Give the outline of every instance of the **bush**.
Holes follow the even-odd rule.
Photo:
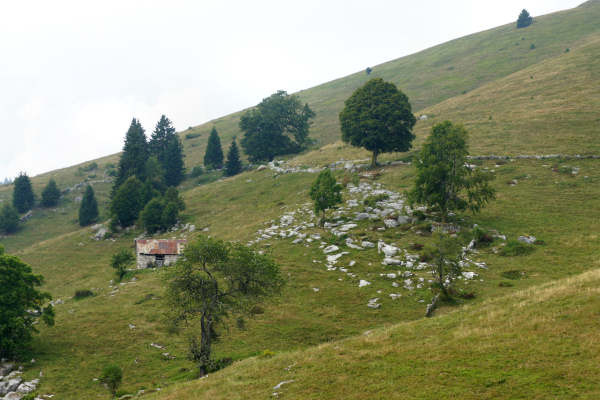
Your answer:
[[[509,240],[506,245],[502,249],[500,252],[500,255],[505,256],[518,256],[530,254],[534,250],[533,246],[526,243],[521,242],[517,240]]]
[[[204,168],[203,170],[202,166],[194,166],[192,170],[190,174],[190,175],[192,178],[196,178],[200,176],[204,173]]]
[[[122,371],[120,367],[116,365],[107,365],[103,370],[100,380],[104,384],[105,384],[113,396],[116,396],[117,389],[120,385],[122,381]]]
[[[81,289],[83,290],[78,290],[75,292],[74,299],[76,300],[80,300],[85,298],[94,296],[94,294],[91,290],[85,289]]]
[[[380,194],[378,195],[370,196],[366,198],[363,202],[364,205],[372,208],[376,208],[377,206],[377,202],[382,201],[389,199],[389,195],[385,194]]]
[[[129,249],[121,248],[117,253],[113,254],[111,261],[111,266],[115,271],[118,279],[120,282],[127,271],[127,267],[134,262],[135,258]]]
[[[185,139],[193,139],[201,136],[201,133],[188,133],[185,135]],[[190,128],[187,129],[191,129],[191,126]]]
[[[516,280],[520,279],[523,277],[524,273],[518,270],[508,270],[510,271],[505,271],[501,273],[501,276],[507,279]]]
[[[0,212],[0,232],[7,234],[13,233],[18,229],[19,223],[19,216],[17,210],[9,204],[5,204]]]
[[[477,226],[475,227],[474,227],[472,231],[473,235],[473,239],[475,240],[476,244],[476,246],[486,246],[492,243],[494,239],[491,235],[484,230]]]

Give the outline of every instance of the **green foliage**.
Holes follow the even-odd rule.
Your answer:
[[[472,229],[473,240],[475,240],[476,246],[486,246],[492,243],[493,242],[493,238],[489,233],[478,226],[477,226]]]
[[[523,277],[524,273],[518,270],[508,270],[510,271],[505,271],[501,273],[501,276],[507,279],[516,280],[520,279]]]
[[[185,209],[185,204],[183,200],[179,195],[177,189],[170,186],[164,196],[151,199],[146,205],[140,215],[140,219],[147,232],[151,234],[161,231],[166,231],[177,223],[179,216],[179,212]]]
[[[500,250],[500,255],[505,256],[518,256],[530,254],[534,251],[534,246],[526,243],[521,242],[517,240],[509,240],[504,247]]]
[[[433,246],[428,248],[425,252],[432,259],[431,264],[434,266],[432,272],[436,280],[436,286],[448,299],[449,295],[449,289],[454,279],[461,274],[461,270],[460,263],[461,247],[460,243],[457,239],[445,234],[436,233],[434,237],[434,242]]]
[[[470,169],[467,163],[467,131],[460,125],[453,125],[449,120],[434,126],[422,149],[416,162],[417,174],[414,188],[410,194],[411,201],[426,204],[441,212],[444,221],[447,217],[449,212],[470,209],[473,213],[477,212],[491,200],[495,198],[495,189],[490,186],[490,181],[494,179],[494,174],[477,169]]]
[[[45,207],[51,207],[57,205],[59,199],[61,194],[54,179],[50,179],[48,183],[42,192],[41,201],[41,205]]]
[[[80,226],[86,226],[96,221],[99,215],[98,207],[97,202],[94,191],[91,185],[88,185],[82,199],[79,210],[78,218]]]
[[[225,164],[225,176],[234,176],[242,171],[242,163],[240,159],[239,151],[234,137],[231,144],[227,154],[227,160]]]
[[[218,133],[215,127],[213,127],[210,134],[207,145],[204,157],[204,163],[205,167],[214,169],[218,169],[222,168],[223,164],[223,153]]]
[[[209,373],[214,363],[211,356],[211,346],[217,335],[215,330],[218,324],[224,322],[224,318],[230,313],[242,313],[249,312],[253,305],[272,293],[279,291],[283,283],[278,266],[267,256],[259,254],[239,243],[228,243],[212,238],[201,236],[193,243],[189,244],[185,251],[184,256],[167,275],[167,299],[171,314],[170,319],[175,326],[190,325],[199,319],[200,327],[200,340],[191,332],[190,337],[190,357],[198,364],[201,374]]]
[[[13,197],[13,205],[19,213],[24,213],[30,210],[34,206],[35,198],[32,187],[31,182],[28,176],[24,173],[20,173],[18,177],[13,181],[14,186]]]
[[[339,115],[343,141],[357,147],[362,147],[372,152],[372,160],[371,165],[375,167],[377,157],[379,153],[398,151],[404,152],[410,150],[414,136],[412,129],[417,121],[412,112],[408,97],[396,87],[393,83],[387,82],[380,78],[374,78],[358,89],[346,100],[344,108]]]
[[[177,186],[183,179],[185,175],[185,169],[183,159],[183,147],[172,123],[165,115],[162,115],[155,128],[148,144],[150,154],[156,157],[162,167],[164,175],[162,176],[166,185],[171,186]]]
[[[2,208],[0,212],[0,232],[7,234],[13,233],[17,231],[19,224],[19,216],[17,210],[12,206],[6,203]]]
[[[197,132],[195,133],[187,133],[185,136],[186,139],[193,139],[201,136],[201,133]]]
[[[112,190],[113,195],[117,192],[119,187],[131,176],[137,176],[138,179],[145,180],[146,175],[145,170],[149,154],[148,144],[146,140],[145,132],[139,121],[134,118],[126,134],[123,150],[119,162],[118,171],[118,175]]]
[[[133,225],[137,219],[140,212],[144,205],[143,202],[143,184],[134,176],[127,179],[118,189],[112,200],[111,207],[111,211],[114,221],[122,227],[127,227]]]
[[[51,327],[54,323],[54,311],[51,305],[44,307],[45,303],[52,299],[48,293],[41,292],[35,289],[43,284],[43,277],[32,273],[31,267],[23,262],[18,258],[4,253],[4,249],[0,245],[0,296],[0,358],[11,358],[16,357],[23,353],[32,339],[32,333],[36,331],[35,326],[36,320],[41,317],[44,322]]]
[[[376,208],[377,206],[377,202],[383,201],[389,199],[389,195],[384,193],[383,194],[375,195],[370,196],[363,200],[364,205],[372,208]]]
[[[310,190],[310,196],[314,203],[315,213],[323,212],[323,217],[320,223],[324,223],[325,210],[329,209],[337,204],[341,203],[342,199],[341,194],[342,186],[336,182],[335,178],[329,169],[323,169],[313,183]]]
[[[80,300],[85,298],[94,296],[94,294],[91,290],[87,289],[81,289],[76,291],[73,297],[76,300]]]
[[[108,365],[103,368],[102,374],[99,381],[106,385],[109,390],[113,396],[116,396],[117,388],[121,385],[123,374],[122,370],[119,366],[115,365]]]
[[[140,219],[144,227],[149,234],[152,234],[163,229],[163,216],[164,206],[163,201],[157,198],[154,198],[147,203],[140,215]]]
[[[190,175],[192,178],[196,178],[200,176],[204,173],[204,170],[201,165],[200,167],[199,165],[193,167],[191,172]]]
[[[532,24],[533,23],[533,19],[530,15],[526,9],[523,9],[520,14],[517,21],[517,28],[524,28]]]
[[[134,255],[128,249],[122,248],[114,254],[111,259],[111,266],[115,271],[118,281],[121,281],[123,277],[127,271],[127,267],[133,263],[135,259]]]
[[[304,149],[308,141],[310,121],[315,115],[306,102],[303,107],[298,95],[289,95],[284,91],[279,91],[264,99],[254,108],[245,112],[241,117],[239,125],[244,134],[241,144],[250,161],[271,161],[277,155],[296,153]]]

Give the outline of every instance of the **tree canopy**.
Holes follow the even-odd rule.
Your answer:
[[[0,232],[7,234],[14,233],[18,229],[19,223],[19,215],[17,211],[14,207],[9,204],[5,204],[2,208],[0,212]]]
[[[190,333],[190,351],[192,359],[197,362],[201,373],[205,374],[215,369],[215,363],[212,357],[212,343],[216,336],[216,328],[229,313],[242,313],[249,310],[250,306],[280,289],[283,283],[278,266],[269,257],[262,255],[239,243],[228,243],[212,238],[202,236],[185,248],[184,256],[167,275],[167,298],[171,314],[170,319],[175,326],[196,327],[199,323],[200,345],[196,334]]]
[[[19,258],[5,254],[4,249],[0,246],[0,294],[0,358],[10,358],[17,357],[25,351],[32,338],[32,334],[36,332],[35,325],[36,320],[40,318],[48,325],[54,325],[54,311],[51,305],[43,305],[52,298],[48,293],[41,292],[36,288],[43,284],[43,276],[34,274],[30,266],[22,262]]]
[[[149,151],[144,129],[141,124],[137,119],[133,118],[125,138],[124,145],[119,164],[117,178],[114,185],[112,194],[114,195],[119,187],[130,177],[136,175],[138,179],[145,180],[146,174],[145,168],[149,155]]]
[[[529,13],[526,9],[523,9],[520,14],[517,21],[517,28],[524,28],[532,24],[533,23],[533,19]]]
[[[341,194],[342,186],[336,183],[335,178],[329,169],[323,169],[313,183],[310,190],[310,196],[314,203],[314,209],[316,213],[322,212],[323,216],[321,219],[321,224],[325,223],[324,222],[325,211],[337,204],[341,203],[342,199]]]
[[[148,144],[150,155],[155,156],[162,168],[162,177],[166,186],[177,186],[183,180],[185,173],[183,158],[184,157],[182,144],[171,121],[163,114],[155,127]]]
[[[477,212],[486,204],[495,197],[495,191],[490,185],[490,181],[494,179],[494,174],[470,167],[468,161],[467,132],[462,125],[453,125],[449,120],[434,126],[421,151],[416,162],[417,175],[414,188],[410,194],[411,201],[425,204],[433,208],[441,213],[443,220],[447,218],[449,212],[469,209],[473,212]]]
[[[306,102],[303,106],[298,96],[294,95],[289,95],[284,91],[279,91],[264,100],[254,108],[244,113],[240,120],[240,128],[244,133],[241,144],[250,161],[271,161],[277,155],[294,153],[304,149],[308,141],[310,121],[315,115]]]
[[[412,112],[408,97],[403,93],[392,83],[386,82],[380,78],[375,78],[370,80],[363,86],[357,89],[345,102],[345,106],[339,116],[343,141],[357,147],[362,147],[372,152],[371,166],[375,167],[378,154],[386,152],[404,152],[409,150],[415,137],[411,130],[417,121]]]
[[[29,177],[24,173],[20,173],[18,177],[14,179],[13,201],[13,205],[19,213],[24,213],[32,209],[34,205],[35,201],[35,197]]]
[[[115,222],[119,224],[122,227],[127,227],[133,225],[139,216],[139,213],[145,205],[143,199],[143,185],[141,181],[134,176],[131,176],[118,188],[114,197],[111,203],[111,212]]]
[[[99,215],[98,207],[97,202],[94,191],[91,185],[87,185],[87,186],[82,199],[79,210],[78,218],[80,226],[86,226],[96,221]]]
[[[60,198],[61,194],[54,179],[50,179],[48,183],[45,187],[42,192],[41,201],[41,205],[44,207],[49,207],[56,206]]]
[[[207,168],[218,169],[223,168],[223,153],[219,136],[217,131],[215,127],[213,127],[210,134],[205,152],[204,159],[204,164]]]
[[[242,161],[241,163],[238,147],[236,143],[236,139],[234,138],[229,148],[227,155],[227,159],[225,165],[225,176],[234,176],[242,171]]]

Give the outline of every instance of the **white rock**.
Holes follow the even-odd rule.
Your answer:
[[[281,386],[294,382],[294,380],[287,380],[279,383],[275,386],[274,385],[273,390],[277,390],[281,388]]]
[[[385,257],[382,263],[384,265],[402,265],[403,263],[403,261],[399,259],[390,257]]]
[[[477,274],[473,272],[462,272],[462,276],[466,279],[468,280],[472,279],[477,276]]]
[[[375,244],[371,242],[367,241],[362,241],[361,244],[362,247],[367,248],[374,248],[375,246]]]
[[[348,265],[351,267],[353,267],[356,263],[356,261],[355,260],[351,260]]]
[[[398,226],[398,222],[396,220],[392,219],[387,219],[383,221],[385,222],[384,223],[387,228],[394,228]]]
[[[359,288],[362,287],[370,285],[371,283],[365,280],[360,280],[359,284]]]
[[[339,250],[339,247],[335,245],[331,245],[324,248],[323,251],[326,254],[331,253]]]
[[[389,295],[392,299],[393,300],[395,300],[403,295],[400,294],[395,294],[393,293]]]
[[[519,236],[518,241],[529,244],[534,244],[536,240],[536,237],[532,236]]]

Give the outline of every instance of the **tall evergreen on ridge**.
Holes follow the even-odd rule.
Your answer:
[[[95,196],[94,191],[91,185],[88,185],[82,199],[79,211],[79,222],[80,226],[85,226],[90,224],[96,221],[99,215],[97,203]]]
[[[32,187],[31,182],[27,174],[22,172],[14,181],[13,201],[13,205],[19,213],[24,213],[30,210],[34,206],[35,198]]]
[[[164,115],[162,115],[153,132],[149,144],[150,154],[156,157],[162,167],[164,174],[163,178],[166,185],[171,186],[177,186],[183,180],[185,172],[183,157],[183,147],[174,127],[169,119]]]
[[[223,153],[219,137],[217,131],[215,127],[213,127],[210,134],[208,141],[204,158],[204,165],[209,168],[215,169],[219,169],[223,167]]]
[[[149,156],[148,145],[146,139],[145,132],[139,121],[134,118],[126,134],[123,150],[119,163],[117,178],[113,187],[111,195],[114,196],[119,186],[128,178],[135,175],[139,180],[145,180],[145,170],[146,162]]]
[[[242,168],[242,163],[240,159],[238,147],[236,143],[236,138],[234,137],[230,146],[227,156],[227,160],[225,164],[225,176],[232,176],[237,174],[241,172]]]

